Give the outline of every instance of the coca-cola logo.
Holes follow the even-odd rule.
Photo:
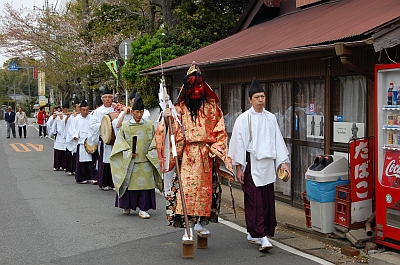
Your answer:
[[[395,176],[396,178],[400,178],[400,165],[397,165],[395,160],[391,160],[387,166],[386,169],[386,176],[389,177]]]

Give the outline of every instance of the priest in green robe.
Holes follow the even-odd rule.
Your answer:
[[[132,117],[130,120],[123,122],[117,135],[111,154],[110,163],[114,185],[117,194],[115,202],[115,206],[123,209],[123,214],[130,214],[130,211],[139,208],[139,217],[146,219],[151,218],[147,210],[156,209],[156,201],[155,188],[162,190],[162,183],[160,165],[154,140],[153,141],[155,130],[152,120],[143,120],[144,106],[141,96],[137,94],[132,105],[131,113]]]

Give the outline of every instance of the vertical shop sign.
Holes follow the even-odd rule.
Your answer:
[[[38,95],[41,96],[45,96],[45,73],[46,72],[40,71],[38,73]]]
[[[373,166],[372,162],[373,146],[370,142],[369,137],[364,139],[358,139],[350,141],[350,166],[351,200],[352,204],[351,209],[351,222],[354,223],[364,221],[368,219],[372,212],[373,181]]]

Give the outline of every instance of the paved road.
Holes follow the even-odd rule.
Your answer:
[[[73,176],[69,176],[64,172],[56,172],[52,171],[53,151],[53,140],[46,138],[40,138],[34,125],[28,126],[28,135],[26,139],[14,138],[6,139],[6,128],[4,120],[0,122],[0,184],[0,264],[173,264],[203,264],[207,263],[228,264],[331,264],[320,259],[312,257],[278,243],[267,253],[260,253],[257,247],[246,242],[245,237],[245,229],[226,220],[209,226],[212,233],[208,249],[195,249],[195,257],[191,259],[181,259],[181,236],[184,230],[167,227],[164,214],[164,201],[162,195],[157,195],[157,210],[149,212],[152,218],[146,220],[140,219],[136,212],[128,216],[123,215],[121,210],[113,207],[115,196],[114,191],[104,191],[93,185],[87,184],[76,184]]]

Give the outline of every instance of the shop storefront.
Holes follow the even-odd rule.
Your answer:
[[[250,21],[249,14],[257,14],[257,10],[249,11],[248,16],[242,20],[243,26],[241,31],[223,40],[163,64],[163,72],[168,75],[172,83],[171,97],[176,99],[183,77],[192,61],[196,61],[205,75],[208,82],[220,97],[220,104],[225,116],[225,124],[228,135],[232,132],[233,125],[238,115],[250,107],[246,97],[253,76],[265,87],[267,99],[265,108],[276,115],[283,136],[290,152],[292,176],[291,180],[285,183],[278,180],[275,187],[278,200],[287,202],[294,206],[302,207],[302,193],[305,189],[305,173],[317,155],[326,154],[348,156],[350,139],[374,135],[375,120],[373,115],[374,97],[374,65],[389,63],[396,55],[396,44],[377,52],[373,44],[377,38],[376,34],[384,27],[391,28],[399,23],[399,4],[394,0],[358,2],[360,1],[325,1],[321,4],[309,7],[254,25]],[[161,72],[160,66],[142,72],[142,75],[159,76]],[[358,9],[357,16],[351,11]]]

